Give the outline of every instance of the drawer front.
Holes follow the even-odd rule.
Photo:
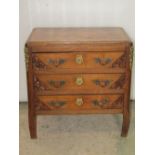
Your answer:
[[[43,110],[81,110],[98,109],[98,110],[105,109],[121,109],[123,106],[123,95],[121,94],[119,95],[79,95],[67,96],[69,95],[61,96],[37,96],[35,100],[35,106],[36,110],[40,111]]]
[[[76,69],[74,70],[83,69],[97,69],[95,68],[104,69],[113,68],[122,69],[126,67],[126,53],[124,52],[74,52],[70,53],[33,53],[32,59],[33,67],[35,71],[46,71],[62,69]]]
[[[125,87],[125,74],[81,74],[72,74],[64,75],[58,74],[60,75],[35,75],[33,79],[34,81],[33,85],[34,87],[35,92],[39,92],[38,93],[49,91],[52,94],[65,94],[70,93],[68,94],[77,93],[92,93],[90,94],[97,93],[104,93],[110,91],[116,91],[123,90]]]

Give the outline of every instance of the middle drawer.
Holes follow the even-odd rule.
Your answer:
[[[125,79],[125,74],[79,74],[70,74],[60,75],[62,74],[53,75],[45,74],[47,75],[39,74],[35,74],[33,78],[33,86],[36,93],[43,93],[43,94],[48,92],[51,94],[72,94],[83,93],[87,94],[87,93],[91,94],[98,93],[110,93],[110,92],[114,93],[114,92],[118,93],[124,91],[126,78]]]

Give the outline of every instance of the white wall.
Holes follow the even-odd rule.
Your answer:
[[[33,27],[39,27],[44,26],[53,27],[60,26],[58,27],[77,26],[120,26],[124,28],[134,42],[134,0],[21,0],[20,3],[20,48],[19,46],[20,54],[20,92],[19,97],[20,95],[20,101],[27,101],[26,77],[25,73],[24,54],[23,50],[25,42]],[[131,98],[134,99],[134,77],[132,79],[132,87]]]
[[[19,29],[20,27],[20,32],[19,39],[20,37],[19,44],[19,81],[20,79],[19,84],[19,100],[22,101],[27,101],[27,96],[26,79],[26,72],[25,68],[24,51],[24,45],[26,41],[26,40],[30,33],[32,28],[31,25],[29,13],[28,0],[20,0],[19,7],[20,15],[19,20],[20,18],[20,22]]]

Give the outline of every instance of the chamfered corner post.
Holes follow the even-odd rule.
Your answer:
[[[123,113],[123,117],[122,130],[121,135],[122,137],[126,137],[128,133],[130,122],[130,93],[131,77],[132,62],[133,60],[133,46],[131,43],[131,45],[127,47],[127,62],[128,66],[127,64],[126,77],[127,83],[125,84],[127,84],[125,89],[124,102]]]
[[[34,100],[33,95],[34,97],[33,88],[33,77],[32,68],[32,64],[31,49],[26,46],[28,45],[25,45],[25,60],[26,66],[27,78],[27,82],[28,98],[28,119],[29,127],[30,137],[33,139],[37,138],[37,117],[35,113],[35,108],[33,98]]]

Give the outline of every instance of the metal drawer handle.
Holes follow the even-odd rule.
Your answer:
[[[95,62],[98,63],[103,66],[104,65],[106,65],[112,62],[112,59],[110,58],[95,58]]]
[[[79,86],[83,84],[84,82],[82,77],[77,77],[76,80],[76,84]]]
[[[75,60],[77,64],[82,64],[83,62],[83,56],[81,55],[76,55],[76,59]]]
[[[66,60],[64,59],[58,59],[54,60],[52,59],[48,59],[48,64],[52,64],[53,66],[57,67],[62,64],[64,64]]]
[[[47,104],[54,107],[61,107],[65,105],[67,103],[64,101],[51,101]]]
[[[103,107],[103,106],[108,104],[110,101],[110,99],[109,98],[105,98],[99,101],[100,100],[93,100],[92,103],[95,107],[96,106]]]
[[[97,85],[101,86],[102,87],[106,87],[110,85],[112,81],[113,80],[99,80],[97,79],[92,81]]]
[[[76,105],[79,106],[83,105],[83,99],[81,98],[77,98],[76,101]]]
[[[64,84],[65,86],[66,81],[62,80],[58,81],[50,80],[49,83],[50,85],[56,88],[59,88],[63,86]]]

